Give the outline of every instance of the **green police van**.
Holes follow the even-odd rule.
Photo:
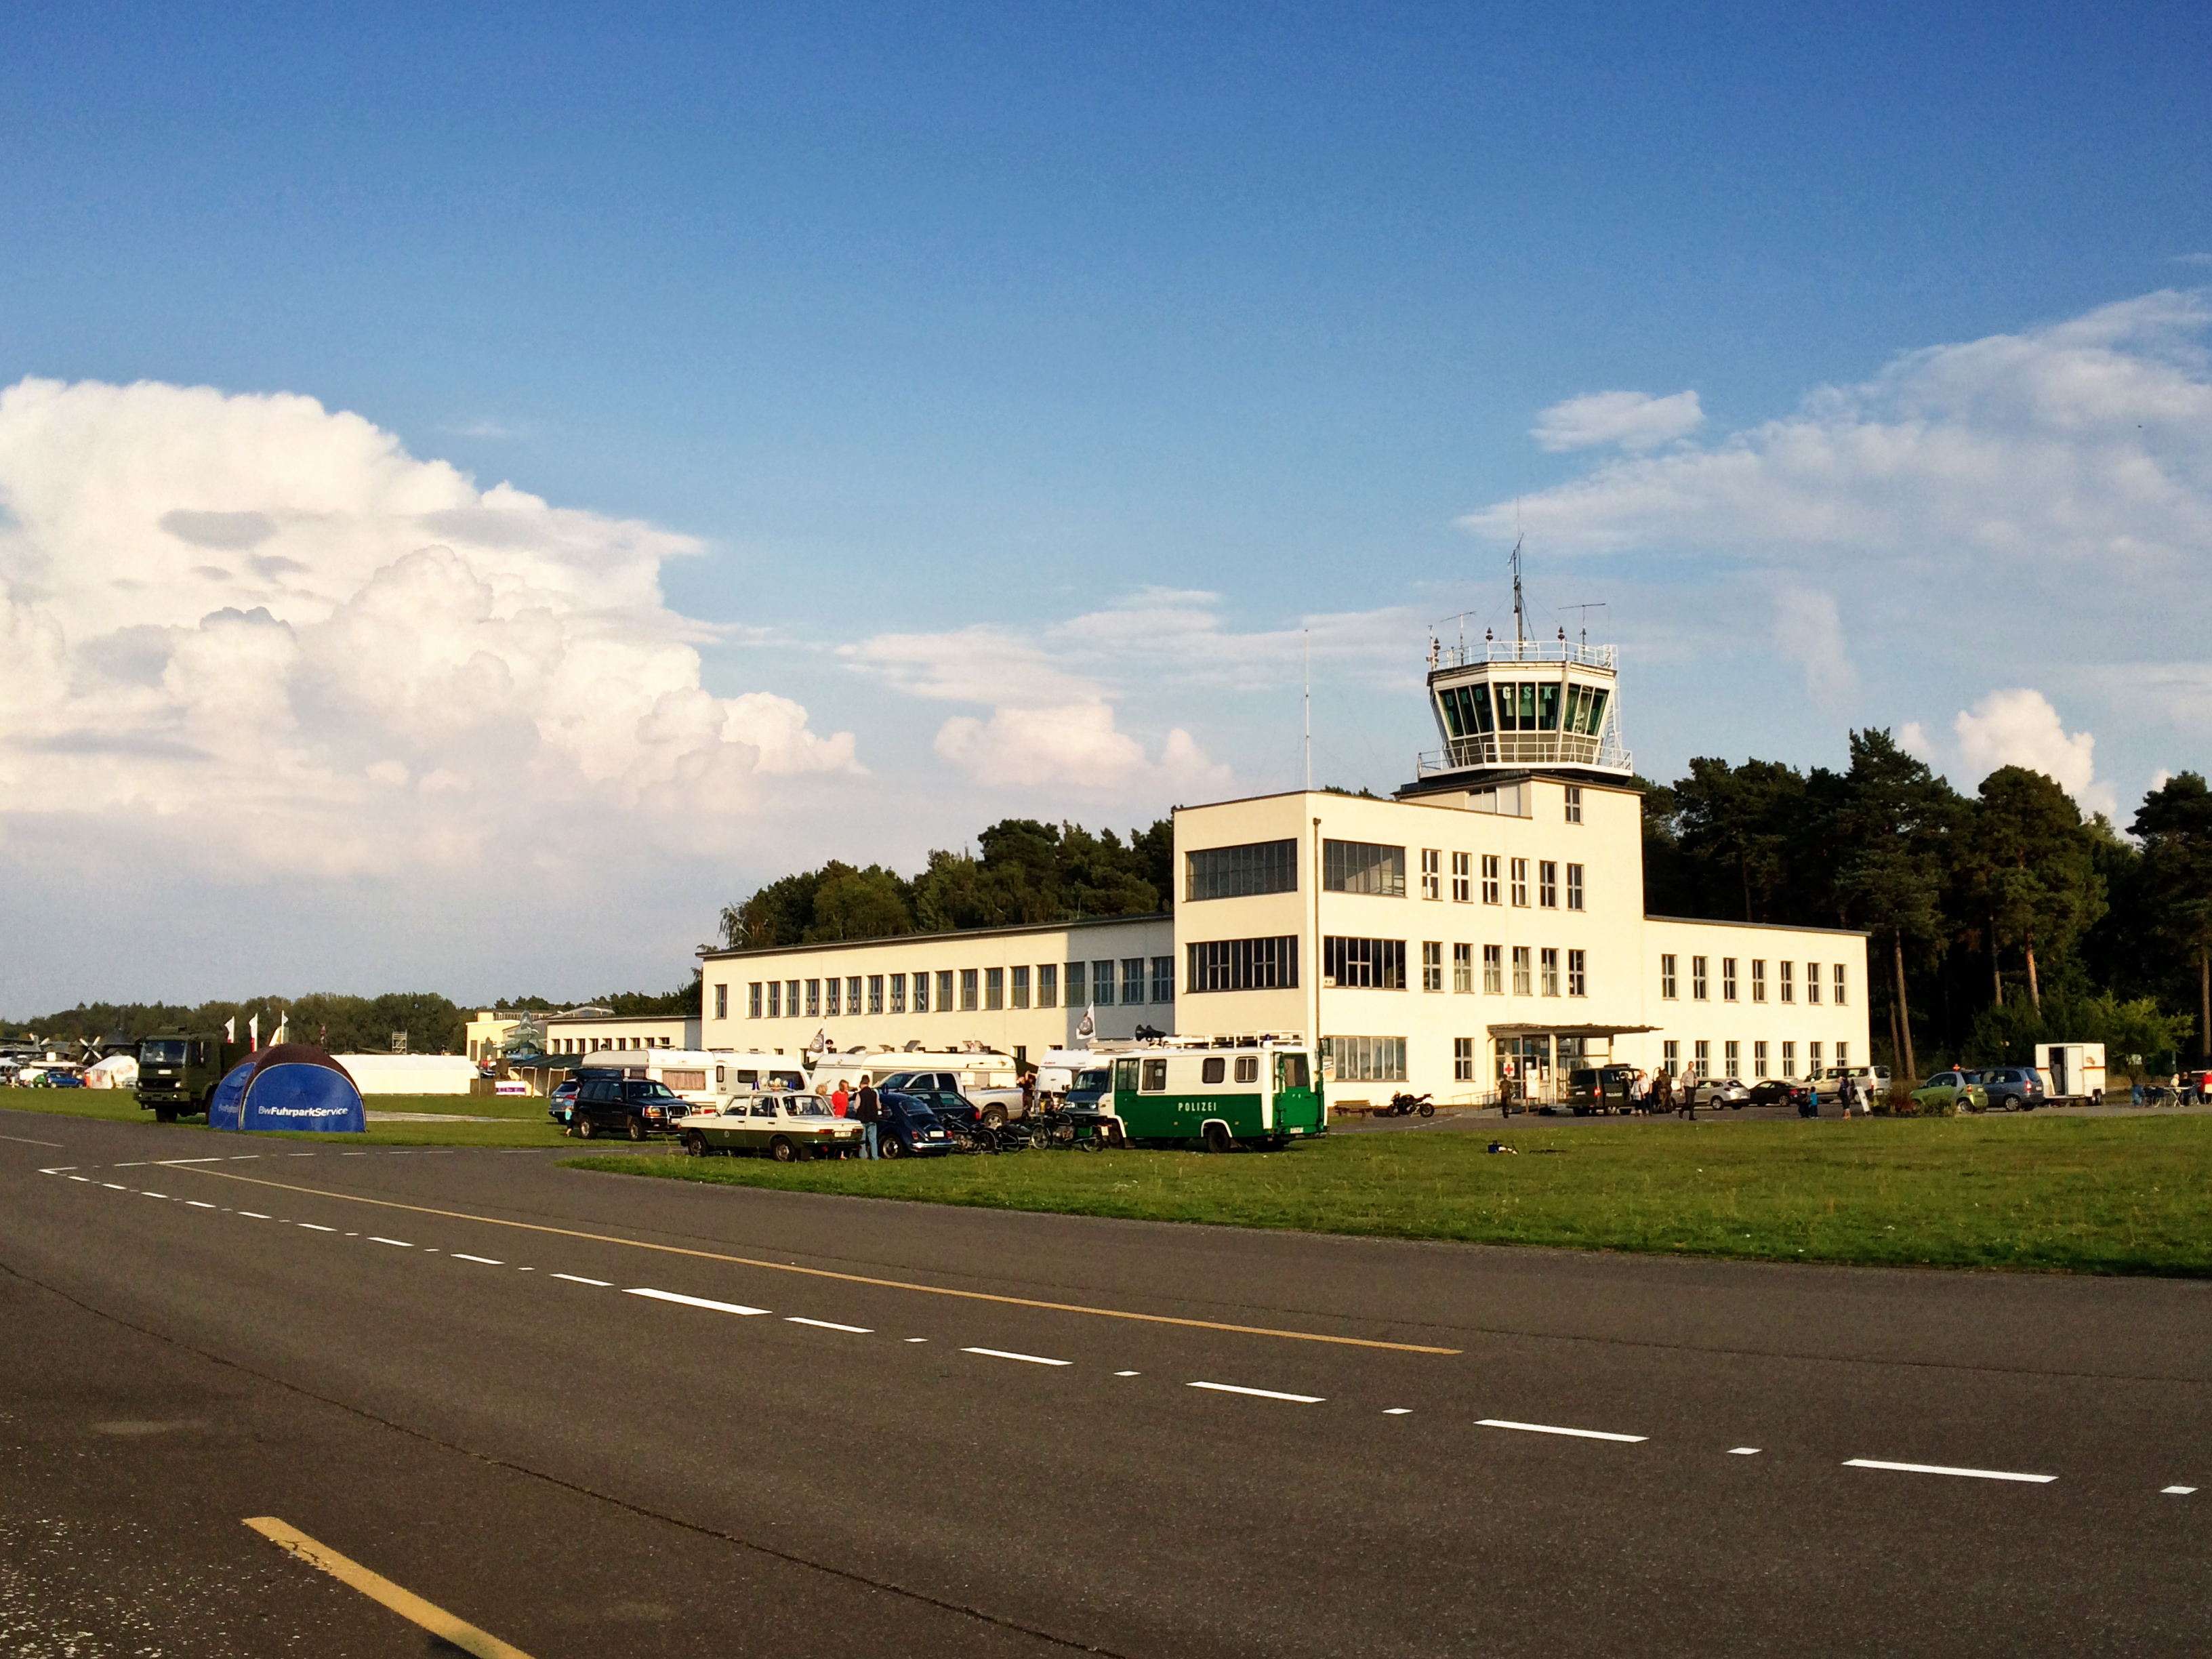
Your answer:
[[[1112,1138],[1127,1143],[1203,1146],[1210,1152],[1227,1152],[1238,1143],[1277,1148],[1326,1132],[1326,1109],[1310,1049],[1298,1038],[1260,1037],[1170,1038],[1099,1056],[1109,1071],[1109,1085],[1099,1091],[1095,1109]]]

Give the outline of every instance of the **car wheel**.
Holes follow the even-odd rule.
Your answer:
[[[884,1136],[879,1139],[878,1152],[879,1158],[894,1160],[906,1157],[906,1147],[896,1136]]]
[[[771,1158],[776,1162],[787,1164],[796,1161],[798,1157],[798,1149],[789,1139],[782,1135],[777,1135],[772,1140],[769,1148]]]
[[[632,1142],[641,1143],[647,1139],[647,1132],[642,1118],[633,1116],[627,1121],[627,1135]]]
[[[1217,1121],[1206,1124],[1203,1130],[1203,1142],[1206,1151],[1211,1153],[1225,1153],[1233,1150],[1234,1140],[1226,1126]]]
[[[586,1116],[578,1116],[574,1126],[574,1132],[579,1139],[588,1140],[597,1135],[597,1125]]]
[[[987,1108],[983,1113],[981,1121],[987,1127],[995,1129],[1004,1126],[1006,1121],[1006,1114],[1003,1107],[994,1105]]]
[[[683,1139],[684,1147],[687,1155],[693,1157],[703,1157],[707,1155],[708,1149],[702,1133],[696,1130],[685,1132]]]

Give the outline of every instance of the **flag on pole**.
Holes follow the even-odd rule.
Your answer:
[[[1079,1041],[1088,1042],[1093,1036],[1096,1030],[1095,1014],[1095,1005],[1086,1006],[1086,1011],[1077,1028],[1075,1035]]]
[[[236,1036],[236,1022],[234,1016],[225,1020],[224,1036],[227,1042],[234,1042]]]
[[[250,1017],[248,1024],[250,1052],[258,1052],[258,1012]]]
[[[812,1040],[811,1046],[814,1051],[818,1053],[827,1051],[830,1045],[830,1041],[826,1031],[826,1028],[817,1028],[817,1031]]]

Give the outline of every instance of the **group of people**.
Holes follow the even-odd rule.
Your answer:
[[[1639,1069],[1631,1076],[1627,1090],[1627,1110],[1632,1116],[1672,1114],[1694,1120],[1698,1078],[1693,1066],[1685,1064],[1678,1075],[1662,1066],[1648,1079]]]
[[[817,1085],[816,1094],[827,1097],[833,1115],[842,1118],[851,1116],[862,1125],[861,1156],[866,1158],[878,1158],[880,1126],[885,1116],[878,1092],[872,1085],[871,1075],[863,1073],[856,1087],[849,1091],[842,1079],[833,1088],[827,1085]]]

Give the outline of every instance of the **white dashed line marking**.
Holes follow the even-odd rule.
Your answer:
[[[1727,1455],[1758,1455],[1761,1448],[1747,1447],[1729,1448]]]
[[[112,1166],[115,1168],[137,1167],[145,1167],[149,1161],[131,1161],[125,1163],[118,1163]]]
[[[1114,1374],[1118,1377],[1133,1377],[1142,1374],[1134,1370],[1119,1370]]]
[[[166,1200],[169,1195],[149,1190],[143,1190],[141,1194],[150,1198]]]
[[[315,1224],[301,1222],[295,1224],[306,1229],[331,1233],[337,1232],[337,1229]]]
[[[70,1175],[68,1178],[72,1181],[90,1184],[90,1177],[76,1175]]]
[[[2048,1484],[2058,1479],[2054,1475],[2008,1472],[1887,1461],[1856,1458],[1845,1461],[1844,1466],[1888,1471],[1990,1480],[2020,1483]]]
[[[118,1191],[126,1191],[131,1190],[120,1183],[103,1182],[101,1184],[108,1189]]]
[[[862,1328],[815,1319],[799,1316],[787,1316],[787,1322],[793,1322],[819,1328],[860,1334],[873,1334],[870,1328]]]
[[[167,1159],[158,1161],[164,1166],[181,1166],[216,1162],[223,1160],[220,1156],[199,1158],[185,1158]]]
[[[407,1242],[371,1235],[369,1242],[400,1248],[415,1248]]]
[[[2198,1488],[2190,1486],[2173,1485],[2161,1488],[2161,1495],[2188,1495],[2195,1492]]]
[[[485,1265],[505,1265],[502,1261],[464,1253],[455,1252],[450,1254],[449,1259],[458,1259]]]
[[[1385,1408],[1382,1414],[1394,1415],[1411,1414],[1411,1408],[1397,1407]]]
[[[185,1200],[189,1206],[206,1208],[212,1210],[217,1207],[209,1203],[200,1200]]]
[[[903,1340],[909,1344],[919,1344],[925,1343],[929,1340],[922,1338],[915,1337]]]
[[[625,1293],[665,1302],[743,1316],[763,1316],[771,1313],[769,1310],[687,1296],[647,1287],[627,1288]]]
[[[270,1216],[258,1212],[240,1211],[235,1212],[242,1217],[249,1218],[265,1219],[272,1218]]]
[[[1048,1366],[1063,1367],[1072,1364],[1071,1361],[984,1347],[968,1346],[960,1351],[977,1355]]]
[[[611,1287],[611,1282],[596,1279],[564,1273],[556,1273],[550,1276],[557,1279],[580,1284],[599,1287]]]
[[[1479,1419],[1477,1425],[1494,1428],[1621,1443],[1643,1443],[1648,1437],[1498,1419]]]
[[[1295,1403],[1324,1403],[1325,1398],[1212,1382],[1191,1382],[1187,1386],[1195,1389],[1276,1400]]]

